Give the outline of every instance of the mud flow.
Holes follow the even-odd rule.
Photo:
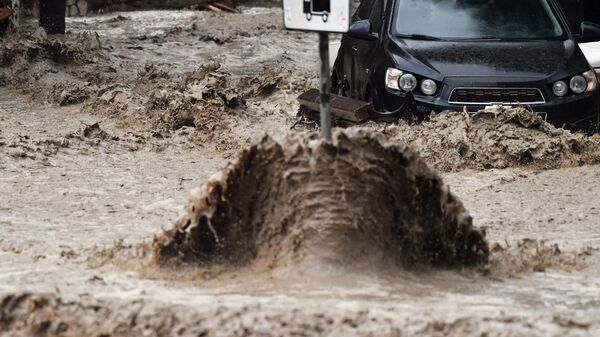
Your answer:
[[[493,108],[473,114],[462,112],[451,112],[432,115],[430,119],[421,124],[411,125],[404,123],[391,126],[377,126],[381,131],[393,140],[403,141],[417,149],[426,161],[442,171],[458,171],[466,169],[499,169],[518,166],[532,166],[547,169],[557,168],[568,166],[600,163],[600,139],[597,135],[589,137],[581,133],[573,133],[545,122],[539,115],[523,108]]]
[[[33,20],[24,20],[20,33],[0,38],[0,336],[433,336],[470,337],[493,336],[600,336],[600,137],[570,132],[550,125],[524,108],[487,110],[472,114],[455,111],[434,114],[424,122],[374,123],[335,129],[333,142],[320,141],[316,124],[297,119],[299,94],[318,85],[317,35],[284,30],[279,8],[241,8],[241,14],[217,14],[197,11],[131,11],[68,19],[65,37],[47,36]]]
[[[457,198],[448,191],[441,178],[422,161],[415,152],[403,145],[390,143],[378,134],[367,130],[358,129],[347,133],[339,132],[332,143],[318,139],[316,134],[293,135],[279,144],[268,137],[242,152],[237,161],[229,165],[196,191],[187,206],[188,215],[180,220],[180,225],[156,240],[160,262],[167,262],[171,258],[179,258],[185,262],[208,263],[219,262],[293,268],[295,264],[302,264],[305,268],[326,262],[356,270],[388,265],[413,265],[419,262],[434,265],[472,265],[487,261],[488,247],[483,234],[472,227],[471,218]]]

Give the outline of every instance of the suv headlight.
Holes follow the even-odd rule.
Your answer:
[[[393,68],[388,68],[386,72],[386,87],[395,90],[400,90],[399,84],[399,80],[400,78],[404,73],[400,70]]]
[[[596,90],[598,87],[600,79],[600,68],[596,68],[598,69],[588,71],[583,73],[579,75],[574,76],[569,79],[558,81],[554,83],[552,88],[555,95],[559,97],[565,96],[567,93],[565,86],[568,81],[568,86],[573,93],[577,94],[581,94],[585,92],[590,92]]]
[[[569,88],[567,84],[563,81],[558,81],[554,83],[553,87],[553,91],[556,96],[561,97],[565,96],[567,93]]]
[[[586,79],[582,76],[580,75],[576,75],[571,78],[570,83],[570,89],[576,94],[580,94],[586,91],[588,83]]]
[[[587,83],[587,90],[588,92],[596,90],[598,85],[598,79],[595,71],[594,70],[590,70],[590,71],[583,73],[583,75],[586,79]]]
[[[437,90],[437,86],[436,82],[430,79],[426,79],[421,82],[421,91],[426,95],[430,96],[434,95]]]
[[[400,91],[409,92],[416,90],[419,85],[419,79],[414,75],[410,73],[394,68],[388,68],[386,72],[386,76],[385,81],[386,88]],[[437,83],[433,80],[426,78],[420,77],[421,81],[421,92],[426,95],[430,96],[434,95],[437,91],[438,87]]]
[[[406,92],[411,92],[415,90],[417,86],[418,82],[415,76],[411,74],[408,73],[401,76],[399,82],[399,87]]]

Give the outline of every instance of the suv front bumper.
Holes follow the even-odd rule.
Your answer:
[[[522,107],[532,111],[545,113],[545,117],[546,121],[559,128],[563,128],[575,131],[580,130],[588,132],[598,132],[600,117],[600,89],[596,91],[579,95],[572,95],[560,98],[553,96],[553,100],[540,104],[531,105],[523,104]],[[462,111],[466,108],[467,112],[476,112],[485,109],[488,105],[468,104],[470,105],[450,104],[445,94],[440,97],[427,97],[414,95],[411,106],[407,106],[402,113],[398,113],[393,117],[402,118],[404,114],[411,113],[420,118],[425,118],[433,112],[454,111]],[[407,94],[385,90],[383,100],[381,100],[383,109],[387,111],[394,111],[404,104]]]

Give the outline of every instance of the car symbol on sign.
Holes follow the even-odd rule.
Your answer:
[[[313,16],[321,16],[323,21],[323,22],[327,22],[331,9],[330,0],[303,0],[304,2],[303,11],[306,15],[307,20],[310,22]]]

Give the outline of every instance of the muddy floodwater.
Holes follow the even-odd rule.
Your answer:
[[[319,157],[320,145],[299,140],[313,137],[318,127],[306,121],[295,127],[298,93],[317,85],[316,36],[282,30],[280,12],[275,9],[245,8],[242,14],[221,15],[192,11],[158,11],[117,13],[67,20],[68,33],[62,41],[47,37],[30,23],[25,34],[0,39],[0,336],[9,336],[503,336],[600,336],[600,136],[575,135],[548,125],[523,111],[513,110],[470,116],[458,112],[439,115],[420,125],[368,123],[345,131],[351,141]],[[261,263],[195,263],[202,238],[186,232],[184,248],[176,251],[185,263],[161,264],[155,248],[161,237],[181,224],[190,208],[189,192],[210,184],[216,172],[225,172],[221,180],[235,187],[229,198],[243,215],[257,222],[270,218],[264,229],[283,221],[274,199],[260,200],[289,188],[280,198],[287,208],[303,204],[291,228],[323,229],[322,217],[346,218],[351,223],[370,199],[358,194],[349,199],[331,197],[347,191],[358,193],[361,178],[338,171],[339,184],[306,178],[310,167],[325,173],[329,166],[318,166],[323,157],[341,166],[347,149],[358,151],[348,165],[392,179],[394,171],[398,180],[386,185],[377,175],[369,176],[371,198],[425,181],[403,210],[398,221],[404,224],[431,214],[416,201],[422,192],[444,201],[444,216],[468,233],[485,233],[486,260],[437,264],[426,259],[400,264],[355,264],[385,250],[370,250],[361,235],[321,236],[344,247],[334,258],[318,253],[328,245],[306,236],[283,248],[288,233],[256,236],[268,249],[234,254]],[[267,159],[252,167],[253,153],[239,151],[261,144],[293,144],[278,152],[257,152]],[[382,159],[389,172],[372,165],[374,151],[408,157],[397,162]],[[242,171],[263,177],[245,185],[225,177],[239,177]],[[293,186],[281,166],[311,184]],[[378,210],[388,210],[379,202],[369,208],[368,219],[380,221]],[[376,237],[363,222],[355,224],[368,237]],[[262,176],[251,170],[262,165],[272,171]],[[445,252],[443,257],[469,256],[448,245],[455,255]],[[382,143],[361,143],[360,134]],[[339,213],[319,213],[330,204]],[[352,207],[350,217],[342,212],[345,202]],[[323,206],[309,202],[323,197]]]

